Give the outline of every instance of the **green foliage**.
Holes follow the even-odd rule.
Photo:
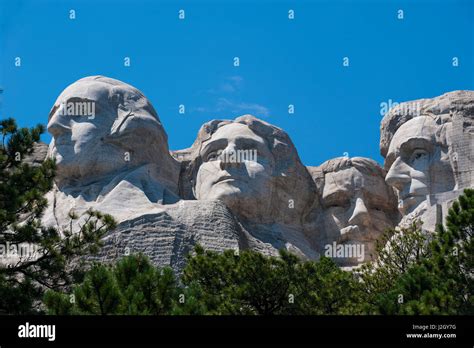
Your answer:
[[[14,119],[0,120],[0,132],[2,136],[2,142],[0,149],[0,233],[4,233],[11,224],[18,224],[20,216],[29,222],[23,226],[16,226],[17,233],[10,237],[19,241],[37,237],[35,233],[38,227],[31,223],[40,216],[47,203],[43,196],[47,192],[52,188],[55,166],[52,160],[45,161],[41,166],[33,167],[23,163],[23,159],[32,152],[34,143],[40,140],[40,134],[44,132],[44,127],[40,125],[30,129],[24,128],[18,129]]]
[[[365,305],[365,311],[369,313],[380,313],[381,303],[386,301],[387,294],[391,291],[398,278],[405,273],[414,265],[420,262],[429,255],[428,244],[428,237],[421,230],[419,226],[415,223],[409,228],[398,230],[387,230],[382,238],[377,242],[376,251],[377,256],[374,262],[368,263],[362,266],[359,272],[364,288],[363,294]],[[392,296],[389,303],[393,302]]]
[[[187,286],[180,286],[179,288],[177,301],[175,301],[171,312],[172,315],[201,315],[212,314],[212,312],[207,308],[207,304],[205,300],[206,296],[201,287],[195,283],[192,283]]]
[[[2,138],[0,150],[0,313],[9,314],[29,314],[41,311],[41,301],[45,289],[59,289],[69,286],[79,278],[82,272],[82,262],[71,262],[79,257],[97,251],[100,238],[109,230],[115,227],[115,222],[111,216],[92,211],[87,212],[87,217],[79,232],[73,234],[71,230],[62,231],[55,228],[41,226],[41,215],[48,204],[44,196],[53,186],[53,179],[55,171],[55,163],[49,159],[35,167],[24,162],[25,156],[32,153],[34,143],[38,142],[45,127],[39,125],[31,129],[23,128],[19,129],[13,119],[0,120],[0,131]],[[26,255],[20,255],[22,250],[28,251]],[[78,219],[71,214],[72,220]],[[12,255],[11,250],[16,251]]]
[[[346,314],[357,311],[358,305],[357,294],[360,288],[356,278],[350,273],[340,270],[329,258],[323,258],[317,262],[308,261],[304,262],[288,252],[282,251],[279,257],[269,257],[254,251],[245,251],[237,254],[230,250],[223,253],[218,253],[197,248],[196,255],[190,258],[182,278],[185,285],[196,287],[201,295],[199,300],[204,303],[210,314],[254,314],[259,315],[282,314]]]
[[[381,263],[377,269],[370,265],[362,276],[368,293],[372,295],[369,302],[375,312],[385,314],[436,314],[440,315],[457,314],[474,314],[473,297],[473,282],[474,270],[473,266],[474,248],[472,238],[472,234],[474,223],[474,190],[467,188],[449,210],[446,222],[446,227],[438,226],[437,231],[429,243],[414,244],[418,245],[427,244],[420,249],[413,248],[411,254],[404,258],[408,260],[404,267],[396,268],[392,267],[400,257],[395,251],[387,251],[384,258],[388,263]],[[406,250],[410,250],[411,241],[419,239],[417,236],[408,240],[404,236],[396,243]],[[411,233],[421,236],[419,229],[414,229]]]
[[[200,300],[205,303],[210,313],[223,314],[268,314],[280,312],[288,304],[289,287],[292,282],[292,274],[287,270],[293,266],[294,257],[283,259],[266,257],[256,252],[246,251],[238,255],[231,250],[221,253],[206,251],[198,247],[195,256],[189,259],[188,264],[184,271],[183,280],[185,285],[193,285],[200,289],[204,297]]]
[[[439,226],[436,234],[429,239],[416,224],[405,230],[388,232],[378,247],[378,257],[375,262],[364,266],[356,272],[342,271],[332,260],[324,257],[317,261],[303,261],[283,250],[278,257],[265,256],[255,251],[244,251],[239,254],[230,249],[222,253],[204,250],[201,246],[196,247],[194,255],[188,257],[188,261],[178,285],[170,269],[157,269],[142,255],[126,257],[112,267],[96,263],[87,274],[83,282],[74,288],[75,303],[71,304],[71,296],[55,292],[47,292],[45,301],[51,314],[163,314],[260,315],[399,314],[473,314],[473,253],[472,236],[474,217],[474,190],[466,190],[450,210],[447,219],[446,228]]]
[[[153,266],[145,256],[140,254],[126,257],[122,259],[113,266],[95,263],[87,273],[83,282],[73,288],[71,295],[67,295],[59,292],[50,291],[46,293],[44,301],[50,314],[74,314],[113,315],[125,314],[132,315],[160,315],[169,314],[172,310],[175,302],[178,297],[177,293],[178,289],[173,272],[170,268],[159,269]]]
[[[182,284],[177,284],[171,270],[167,268],[161,270],[151,265],[148,259],[142,255],[124,257],[114,266],[95,264],[86,275],[82,283],[74,287],[71,295],[50,291],[44,296],[49,314],[88,314],[193,315],[213,314],[218,315],[237,314],[252,315],[299,314],[343,314],[360,313],[360,284],[352,273],[340,270],[331,260],[324,258],[318,262],[303,262],[287,252],[282,252],[280,257],[268,257],[254,251],[246,251],[237,256],[231,249],[222,253],[207,251],[198,246],[195,255],[190,258],[182,276]]]
[[[153,266],[146,257],[142,255],[134,257],[128,257],[121,260],[116,266],[114,272],[115,278],[123,296],[123,312],[127,314],[141,314],[145,315],[150,314],[156,315],[168,313],[172,307],[176,289],[176,281],[173,272],[170,268],[165,268],[161,270]]]
[[[311,315],[319,315],[336,314],[340,315],[353,314],[362,314],[363,303],[361,301],[363,297],[361,284],[355,274],[350,272],[341,270],[331,259],[324,257],[316,262],[304,262],[299,265],[295,285],[297,296],[295,300],[296,309],[292,313],[296,314]]]

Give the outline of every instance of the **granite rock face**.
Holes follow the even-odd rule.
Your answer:
[[[47,157],[48,149],[48,145],[42,142],[37,142],[39,143],[34,143],[32,153],[25,156],[25,158],[23,162],[30,165],[35,166],[41,165],[41,164],[45,159]]]
[[[399,225],[404,228],[421,219],[425,231],[434,231],[437,224],[442,223],[452,202],[465,188],[474,186],[473,174],[474,166],[474,91],[455,91],[430,99],[423,99],[402,103],[390,110],[382,120],[380,148],[385,160],[385,168],[388,172],[385,181],[396,190],[402,219]]]
[[[367,158],[357,157],[351,158],[341,157],[324,162],[320,167],[307,167],[317,185],[320,204],[315,216],[314,236],[317,240],[316,244],[320,246],[320,253],[333,258],[337,264],[347,267],[356,266],[363,262],[371,261],[375,252],[376,243],[382,236],[386,229],[395,227],[399,219],[399,215],[397,211],[397,201],[393,189],[385,183],[386,172],[374,161]],[[343,255],[339,257],[333,254],[334,244],[350,251],[352,255]]]
[[[305,258],[314,259],[319,255],[306,236],[304,226],[314,203],[316,195],[316,187],[307,170],[301,162],[296,149],[288,135],[281,129],[250,115],[245,115],[232,120],[214,120],[202,126],[195,141],[190,149],[182,150],[177,156],[186,154],[181,180],[183,192],[188,194],[187,199],[208,200],[220,200],[226,205],[250,235],[276,249],[285,249],[290,250]]]
[[[57,99],[50,113],[47,128],[53,137],[49,149],[48,155],[56,159],[57,169],[54,189],[48,197],[56,209],[50,215],[62,221],[70,209],[75,209],[80,213],[88,208],[99,208],[114,215],[118,221],[137,215],[143,214],[156,207],[157,203],[175,202],[179,199],[177,195],[178,187],[179,165],[169,154],[166,134],[152,105],[142,93],[133,87],[117,80],[96,76],[81,79],[66,88]],[[126,201],[131,202],[124,207]]]
[[[242,231],[233,216],[223,203],[219,201],[208,201],[204,202],[190,201],[181,201],[166,207],[161,211],[143,215],[123,221],[117,228],[103,239],[104,245],[99,254],[90,259],[107,262],[117,260],[126,255],[141,252],[149,256],[154,264],[162,266],[166,265],[171,267],[177,272],[183,269],[187,255],[193,251],[194,246],[198,243],[209,250],[220,251],[231,249],[238,251],[245,242],[242,238]]]
[[[214,251],[253,249],[268,255],[278,255],[278,249],[286,249],[305,259],[316,259],[321,255],[332,257],[341,267],[353,267],[372,259],[375,244],[385,229],[404,225],[417,218],[426,219],[425,228],[444,217],[446,206],[466,187],[472,187],[472,168],[474,91],[451,92],[440,97],[401,104],[387,113],[381,124],[381,152],[385,159],[385,168],[368,158],[338,158],[330,160],[317,167],[304,167],[287,132],[248,114],[232,120],[214,120],[203,124],[191,148],[169,152],[165,131],[151,102],[137,89],[120,81],[100,76],[94,76],[78,80],[63,91],[49,114],[48,130],[53,136],[47,155],[56,158],[58,169],[53,190],[47,194],[48,206],[43,219],[45,224],[68,228],[70,210],[80,215],[90,208],[113,215],[118,222],[118,227],[105,236],[103,249],[91,259],[109,262],[128,254],[143,252],[158,266],[170,266],[179,273],[185,265],[186,257],[197,244]],[[34,155],[27,160],[39,164],[45,155],[45,144],[37,144]]]
[[[48,130],[53,136],[47,156],[55,157],[57,164],[57,174],[54,187],[47,195],[48,205],[43,218],[44,223],[67,231],[70,221],[69,215],[71,211],[82,217],[72,228],[78,229],[86,211],[92,209],[111,214],[118,221],[118,227],[104,238],[105,246],[95,258],[112,261],[128,253],[142,252],[150,256],[156,264],[162,266],[169,265],[178,271],[182,268],[186,256],[197,243],[208,249],[218,250],[252,248],[274,256],[279,252],[270,244],[254,238],[236,219],[224,203],[217,199],[181,200],[179,195],[180,163],[169,154],[166,134],[152,105],[140,91],[117,80],[97,76],[82,79],[69,86],[59,97],[49,115]],[[77,114],[79,109],[75,104],[91,103],[94,114]]]

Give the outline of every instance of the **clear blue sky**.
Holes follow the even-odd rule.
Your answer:
[[[140,89],[153,103],[168,134],[170,149],[181,149],[191,145],[201,124],[214,118],[232,118],[245,113],[251,113],[286,130],[290,134],[305,165],[316,165],[347,152],[351,156],[365,156],[381,161],[379,146],[380,102],[402,101],[435,96],[457,89],[474,89],[474,1],[249,1],[31,1],[0,0],[0,87],[4,89],[0,106],[0,118],[14,117],[22,127],[47,122],[48,113],[58,95],[67,85],[84,76],[100,74],[124,81]],[[178,104],[186,105],[186,115],[178,114]],[[185,21],[177,19],[179,9],[185,9]],[[288,115],[288,104],[295,104],[295,115]],[[288,9],[295,10],[295,20],[288,20]],[[124,67],[124,57],[131,57],[131,67]],[[350,67],[342,67],[343,57],[349,57]],[[452,67],[452,57],[459,57],[459,67]],[[240,57],[240,67],[233,67],[234,56]],[[69,19],[70,9],[76,10],[76,20]],[[397,19],[398,9],[404,10],[404,20]],[[15,67],[15,57],[21,57],[21,67]],[[43,140],[50,142],[49,134]]]

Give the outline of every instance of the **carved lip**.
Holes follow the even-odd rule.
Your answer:
[[[57,146],[63,146],[67,145],[72,142],[70,138],[68,136],[64,135],[60,135],[55,138],[54,139],[54,145]]]
[[[234,178],[230,176],[224,176],[220,178],[215,181],[215,184],[223,182],[234,181],[235,181],[235,178]]]
[[[408,193],[404,195],[400,197],[400,199],[405,202],[406,200],[407,202],[421,196],[423,196],[422,194],[412,193]]]
[[[345,239],[349,237],[348,236],[359,233],[360,231],[360,229],[358,225],[351,225],[345,227],[340,230],[341,235],[341,239]]]

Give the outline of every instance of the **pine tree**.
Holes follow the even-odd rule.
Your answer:
[[[394,285],[402,275],[406,273],[411,267],[422,262],[430,253],[428,246],[428,237],[422,232],[418,223],[414,223],[411,227],[398,230],[388,229],[376,245],[376,257],[374,261],[363,265],[359,271],[356,271],[360,277],[364,289],[361,295],[365,304],[365,313],[378,314],[384,308],[391,305],[395,306],[399,298],[391,293],[394,289]]]
[[[176,298],[176,280],[173,271],[167,267],[160,269],[152,265],[148,258],[141,254],[131,257],[127,257],[118,262],[114,270],[115,277],[118,285],[123,296],[123,313],[128,314],[154,315],[169,314],[173,306],[173,302]]]
[[[49,314],[124,315],[167,315],[171,313],[179,297],[179,291],[173,271],[169,268],[161,269],[152,265],[148,258],[141,254],[124,257],[115,264],[110,265],[95,263],[86,274],[83,282],[74,286],[70,294],[54,291],[48,291],[45,296],[45,301]]]
[[[474,314],[474,246],[472,238],[474,227],[474,189],[466,189],[453,204],[448,213],[445,226],[439,224],[436,236],[430,245],[431,256],[423,260],[422,264],[409,270],[406,274],[402,276],[396,285],[396,290],[405,295],[406,302],[398,307],[398,313],[407,314]]]
[[[199,300],[210,314],[282,315],[287,314],[342,314],[359,313],[361,309],[359,301],[361,288],[355,276],[338,268],[332,260],[324,258],[318,261],[302,261],[287,251],[281,251],[279,257],[265,256],[255,251],[247,250],[238,254],[231,250],[220,253],[204,250],[197,246],[195,255],[189,259],[182,278],[183,284],[194,288]]]
[[[41,300],[46,289],[59,289],[70,286],[82,273],[82,263],[78,261],[79,257],[96,251],[100,245],[100,238],[109,230],[115,227],[115,222],[111,216],[92,211],[88,212],[87,221],[81,226],[79,234],[43,226],[41,222],[41,216],[48,203],[43,196],[52,188],[55,169],[54,160],[46,159],[41,165],[33,166],[24,162],[25,156],[32,153],[34,143],[39,141],[45,127],[39,125],[31,129],[18,128],[13,118],[0,121],[1,142],[0,147],[0,313],[9,314],[26,314],[41,311]],[[71,214],[71,219],[78,218]]]
[[[362,314],[363,308],[363,299],[362,286],[355,274],[348,271],[341,270],[332,260],[326,257],[322,257],[319,261],[308,261],[300,263],[297,270],[297,277],[294,284],[295,292],[294,309],[287,314],[318,315],[328,315],[335,314],[339,315],[354,314]]]
[[[79,286],[75,288],[74,294],[76,302],[81,314],[89,314],[102,315],[119,313],[122,302],[122,297],[116,280],[114,276],[113,271],[106,266],[101,264],[94,264],[92,268],[87,274],[83,283]]]
[[[379,290],[377,308],[381,314],[422,314],[426,315],[439,314],[445,315],[474,314],[473,283],[474,269],[473,265],[474,249],[472,238],[474,223],[474,190],[466,189],[462,195],[453,204],[448,213],[445,226],[439,224],[436,234],[428,246],[426,255],[413,263],[393,280],[389,289],[385,293]]]

